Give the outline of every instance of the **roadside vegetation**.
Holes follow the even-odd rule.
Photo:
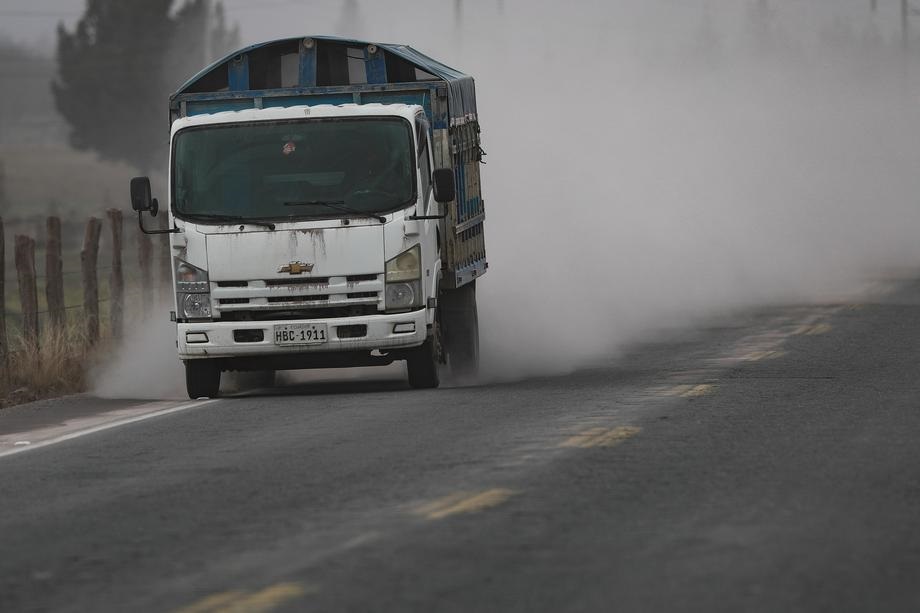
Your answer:
[[[7,365],[0,373],[0,408],[46,398],[85,391],[87,367],[92,361],[94,352],[86,342],[82,326],[74,321],[59,329],[50,328],[43,331],[38,344],[25,342],[18,334],[11,344]]]
[[[128,181],[133,175],[148,174],[161,186],[166,155],[161,136],[168,94],[190,76],[188,57],[214,59],[239,46],[238,28],[225,22],[222,3],[205,0],[165,0],[160,2],[128,3],[121,0],[100,0],[87,3],[82,16],[70,27],[58,27],[56,51],[27,47],[0,37],[0,62],[17,69],[0,73],[0,90],[11,93],[0,98],[0,218],[3,237],[0,261],[0,305],[7,347],[0,344],[0,407],[86,390],[90,368],[110,354],[120,341],[111,316],[113,302],[123,306],[126,323],[147,313],[157,293],[162,300],[169,258],[162,241],[141,239],[128,202]],[[85,283],[80,257],[91,216],[103,221],[93,285],[98,286],[98,308],[98,340],[91,339],[87,324],[92,318],[84,310]],[[46,224],[49,215],[60,219],[60,284],[65,316],[53,322],[45,296],[49,284],[45,249],[49,242]],[[14,256],[17,235],[34,240],[34,284],[37,301],[23,300]],[[105,214],[113,208],[123,212],[122,264],[123,292],[112,293],[114,222]],[[25,340],[23,326],[38,319],[37,340]]]
[[[90,338],[89,315],[86,310],[85,297],[87,279],[81,269],[81,253],[87,221],[62,221],[62,273],[59,278],[62,292],[63,316],[56,321],[49,306],[47,290],[51,284],[46,269],[46,245],[45,222],[37,219],[5,225],[4,240],[7,247],[3,274],[5,326],[8,358],[4,363],[2,346],[0,346],[0,408],[55,396],[86,391],[91,370],[114,353],[122,337],[133,324],[150,314],[151,305],[164,299],[168,291],[169,272],[163,262],[167,252],[165,243],[150,241],[146,255],[140,244],[141,239],[132,215],[125,215],[122,220],[124,235],[121,248],[123,289],[120,295],[113,290],[114,253],[112,235],[113,221],[103,214],[97,213],[101,228],[95,278],[98,292],[98,301],[95,308],[98,312],[97,339]],[[11,245],[16,234],[31,236],[35,241],[34,269],[37,301],[27,312],[37,314],[38,341],[27,340],[28,318],[24,317],[24,307]],[[116,325],[119,304],[122,325]]]

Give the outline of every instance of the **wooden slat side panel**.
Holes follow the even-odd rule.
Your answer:
[[[481,193],[481,176],[480,172],[481,154],[478,122],[470,122],[452,128],[450,136],[451,153],[457,187],[457,201],[450,209],[448,219],[446,268],[448,273],[446,287],[458,287],[472,280],[483,273],[486,267],[484,233],[484,204]]]

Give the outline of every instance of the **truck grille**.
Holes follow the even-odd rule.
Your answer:
[[[220,281],[211,284],[215,318],[228,321],[252,321],[347,317],[374,314],[383,309],[384,274],[362,274],[360,275],[243,281]]]
[[[329,295],[299,295],[297,296],[271,297],[267,298],[268,304],[287,303],[318,302],[328,301],[330,297]]]

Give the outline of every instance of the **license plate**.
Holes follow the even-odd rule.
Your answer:
[[[328,337],[326,324],[283,324],[274,326],[274,343],[277,345],[302,345],[321,344],[327,342]]]

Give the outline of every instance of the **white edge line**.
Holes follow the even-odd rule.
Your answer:
[[[217,401],[219,399],[208,399],[152,412],[107,423],[66,434],[30,445],[18,447],[0,452],[0,458],[41,448],[95,433],[165,415],[200,407]]]

